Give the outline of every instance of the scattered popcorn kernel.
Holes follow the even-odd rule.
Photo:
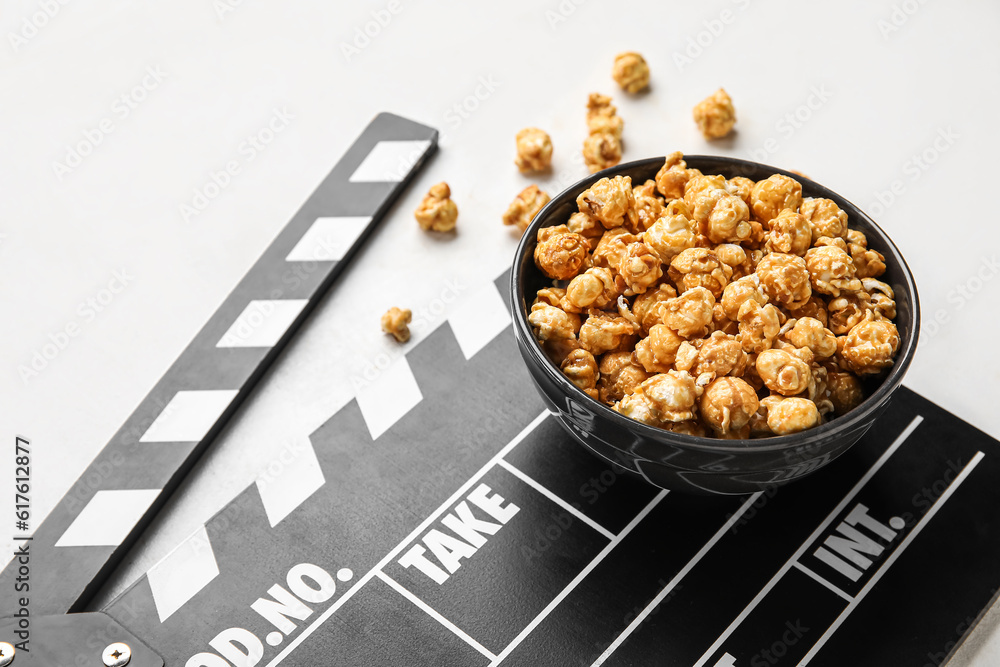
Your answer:
[[[381,318],[381,327],[384,332],[392,335],[398,342],[403,343],[407,342],[410,337],[410,332],[407,325],[411,322],[412,316],[411,310],[392,307]]]
[[[812,293],[809,273],[804,258],[795,255],[773,252],[764,256],[757,265],[755,273],[759,278],[762,289],[772,303],[793,310],[805,305]]]
[[[415,218],[422,229],[443,232],[453,231],[456,225],[458,210],[457,206],[450,198],[450,188],[446,182],[440,182],[430,188],[428,193],[414,213]]]
[[[515,164],[522,173],[548,170],[551,165],[553,148],[550,136],[544,131],[538,128],[531,127],[520,130],[516,136],[516,155]]]
[[[808,390],[812,377],[810,366],[801,359],[785,350],[777,349],[768,349],[759,353],[755,365],[758,375],[770,390],[786,396],[793,396]]]
[[[900,337],[894,324],[887,320],[872,321],[866,320],[852,328],[845,338],[838,341],[839,355],[846,364],[848,369],[859,375],[876,374],[893,365],[894,358],[900,344]]]
[[[554,339],[573,339],[581,328],[580,318],[575,314],[567,313],[560,308],[542,303],[535,303],[527,319],[534,329],[536,339],[544,341]]]
[[[549,202],[550,198],[548,194],[541,190],[535,185],[531,185],[518,194],[503,216],[503,225],[516,225],[523,233],[540,210]]]
[[[768,230],[765,236],[765,249],[769,252],[787,253],[800,256],[806,254],[812,243],[812,229],[804,216],[794,211],[786,209],[781,212],[766,224]]]
[[[812,242],[815,243],[820,237],[846,238],[848,227],[848,218],[846,212],[839,208],[836,203],[831,200],[823,198],[807,198],[802,201],[799,211],[808,222],[811,228]]]
[[[695,402],[702,392],[691,375],[683,371],[671,370],[667,372],[655,375],[642,383],[636,391],[643,393],[658,419],[663,422],[679,422],[693,419]]]
[[[797,348],[809,348],[817,358],[827,358],[833,356],[837,351],[837,345],[836,336],[817,319],[810,317],[802,317],[794,321],[794,325],[784,334],[785,338]]]
[[[634,392],[642,382],[648,379],[649,375],[633,358],[633,353],[626,351],[610,352],[603,355],[600,361],[598,387],[600,400],[606,403],[612,403],[620,400],[625,396]]]
[[[612,178],[602,178],[578,196],[577,203],[578,209],[595,217],[608,230],[625,225],[635,228],[639,219],[634,208],[635,202],[630,176],[616,176]]]
[[[802,191],[801,184],[789,177],[777,173],[768,178],[757,182],[753,187],[751,193],[751,209],[756,219],[762,223],[770,222],[774,218],[783,210],[797,211],[802,201]]]
[[[568,232],[550,236],[536,245],[534,255],[535,263],[547,277],[559,280],[569,280],[579,273],[587,260],[590,247],[586,238],[578,234]]]
[[[714,139],[724,137],[730,133],[736,121],[735,110],[731,99],[724,89],[720,89],[696,105],[693,111],[693,117],[704,137],[708,139]]]
[[[591,174],[614,166],[620,163],[622,156],[621,140],[615,135],[609,132],[592,133],[584,140],[583,151],[584,162]]]
[[[767,424],[770,430],[776,435],[784,435],[799,432],[817,426],[820,422],[820,414],[815,403],[810,400],[802,398],[784,398],[769,403],[767,411]]]
[[[608,133],[620,140],[622,135],[623,127],[623,121],[617,114],[617,110],[611,103],[610,97],[597,93],[592,93],[589,97],[587,119],[589,133]]]
[[[751,418],[758,409],[759,403],[756,393],[752,387],[742,379],[729,376],[725,376],[716,379],[706,386],[700,400],[700,413],[704,422],[716,432],[726,434],[732,431],[738,432],[749,424]]]
[[[561,364],[561,370],[573,384],[596,400],[600,397],[596,386],[598,375],[598,365],[593,355],[585,349],[575,349],[568,354]]]
[[[855,277],[856,269],[851,257],[844,250],[832,245],[825,245],[811,248],[805,254],[805,263],[810,276],[811,288],[818,292],[836,297],[840,296],[842,291],[857,291],[862,289],[862,283]]]
[[[614,80],[628,93],[637,93],[648,87],[650,76],[650,70],[643,56],[635,52],[626,52],[617,55],[614,62],[613,73]]]

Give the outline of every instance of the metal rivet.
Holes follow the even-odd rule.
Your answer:
[[[123,667],[129,663],[131,656],[131,652],[130,648],[127,644],[118,642],[112,644],[105,648],[102,656],[103,662],[106,667]]]
[[[15,655],[15,648],[10,643],[4,642],[0,642],[0,667],[5,667],[13,662]]]

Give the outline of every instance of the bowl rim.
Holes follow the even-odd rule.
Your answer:
[[[726,440],[682,434],[646,424],[620,414],[574,385],[545,355],[535,338],[527,318],[526,308],[522,308],[522,287],[520,271],[528,248],[535,245],[537,233],[554,211],[602,178],[611,178],[632,170],[662,165],[667,156],[641,159],[620,164],[584,177],[566,188],[548,202],[533,219],[521,237],[514,255],[509,285],[511,314],[517,336],[527,339],[527,344],[521,346],[550,379],[598,414],[627,429],[654,440],[666,440],[677,446],[718,453],[769,452],[791,449],[853,429],[871,417],[898,387],[913,358],[919,337],[921,316],[917,288],[910,269],[897,246],[878,224],[858,206],[830,189],[800,174],[765,164],[726,156],[684,154],[683,159],[690,164],[711,161],[722,162],[747,172],[762,170],[791,177],[809,188],[816,196],[833,200],[852,217],[862,218],[876,233],[883,246],[891,251],[892,259],[900,268],[906,288],[912,295],[909,320],[912,332],[904,348],[898,351],[892,369],[876,390],[850,412],[817,427],[791,434],[763,438]]]

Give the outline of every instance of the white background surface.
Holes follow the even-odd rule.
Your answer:
[[[389,110],[442,129],[441,150],[176,497],[104,597],[120,591],[255,479],[286,443],[315,429],[356,393],[356,379],[382,355],[397,356],[405,349],[379,333],[378,316],[391,304],[428,311],[448,289],[466,297],[504,270],[517,241],[499,219],[512,197],[529,182],[512,165],[515,131],[533,124],[550,131],[555,145],[555,173],[537,182],[552,195],[586,173],[579,161],[587,93],[611,93],[625,122],[625,161],[677,150],[748,157],[802,171],[867,209],[900,246],[917,279],[926,322],[939,313],[940,326],[926,326],[906,384],[994,436],[1000,436],[997,270],[999,234],[993,198],[1000,74],[1000,4],[986,0],[794,3],[770,0],[652,3],[547,1],[490,3],[412,1],[351,3],[178,0],[168,3],[68,2],[23,45],[10,41],[41,8],[40,0],[0,2],[0,127],[4,136],[0,173],[0,310],[3,314],[0,413],[4,441],[23,434],[34,442],[34,518],[40,521],[113,434],[375,113]],[[411,215],[424,191],[446,178],[460,209],[459,234],[441,239],[421,233]],[[690,116],[692,106],[721,85],[733,96],[739,120],[734,138],[709,144],[699,137]],[[629,98],[609,78],[613,56],[621,50],[640,50],[652,66],[652,91]],[[202,213],[185,222],[179,210],[229,160],[239,160],[242,170]],[[114,128],[72,172],[57,175],[54,165],[106,117]],[[251,161],[240,143],[266,126],[277,108],[294,117]],[[80,329],[37,375],[21,376],[37,351],[72,323]],[[1000,637],[984,648],[968,644],[954,664],[994,665],[1000,658]],[[343,52],[374,13],[392,17],[363,48],[349,56]],[[100,297],[117,271],[128,285],[93,317],[81,303]],[[143,83],[147,68],[159,68],[163,81],[152,83],[125,117],[119,98]],[[455,302],[417,325],[411,347],[448,316]],[[0,485],[9,489],[13,461],[0,456]],[[699,38],[703,46],[681,67],[676,59]],[[896,180],[898,194],[889,206],[874,205]],[[934,162],[921,169],[912,159],[925,153]],[[989,621],[976,639],[994,632]]]

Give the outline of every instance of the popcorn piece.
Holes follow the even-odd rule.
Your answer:
[[[534,185],[530,185],[517,195],[503,216],[503,225],[516,225],[523,234],[532,220],[550,199],[549,195]]]
[[[557,307],[543,303],[537,303],[532,306],[528,319],[533,328],[536,339],[543,341],[555,339],[576,339],[576,334],[581,328],[580,318],[575,314],[568,313]]]
[[[812,381],[812,373],[809,365],[801,359],[785,350],[777,349],[768,349],[759,353],[755,365],[758,375],[770,390],[785,396],[793,396],[807,391]]]
[[[568,230],[588,238],[599,238],[604,234],[605,228],[598,220],[588,213],[576,212],[571,215],[566,225]]]
[[[729,375],[740,376],[744,374],[748,361],[748,356],[744,351],[739,340],[720,331],[716,331],[701,345],[694,368],[695,374],[700,375],[707,373],[712,374],[713,378]]]
[[[714,139],[724,137],[730,133],[736,121],[735,110],[731,99],[724,89],[720,89],[696,105],[693,111],[693,117],[703,135],[707,139]]]
[[[583,150],[584,161],[590,173],[594,173],[615,166],[622,160],[622,149],[621,140],[615,135],[609,132],[591,133],[584,141]]]
[[[755,182],[748,178],[739,176],[726,180],[725,189],[730,193],[738,196],[746,203],[748,207],[751,205],[751,193]]]
[[[838,297],[842,291],[857,291],[862,289],[862,283],[855,278],[856,269],[851,257],[841,248],[831,245],[810,248],[805,254],[806,267],[809,273],[812,289],[818,292]]]
[[[642,383],[636,391],[644,395],[657,418],[662,422],[679,422],[693,419],[695,403],[703,388],[697,386],[693,377],[686,372],[671,370],[667,372],[655,375]]]
[[[752,187],[750,207],[757,220],[765,224],[773,219],[783,210],[797,211],[802,201],[802,191],[801,184],[789,177],[779,174],[774,174],[768,178],[758,182]]]
[[[630,233],[623,227],[620,227],[606,231],[593,252],[592,259],[596,266],[603,267],[616,268],[625,256],[628,246],[639,241],[638,237]]]
[[[704,422],[716,432],[724,435],[733,432],[738,432],[748,426],[751,418],[759,407],[759,402],[755,391],[748,383],[741,379],[729,376],[725,376],[716,379],[706,386],[700,400],[700,413]]]
[[[785,338],[797,348],[808,348],[818,358],[827,358],[833,356],[837,351],[837,337],[818,320],[810,317],[803,317],[794,321],[794,325],[784,334]]]
[[[900,344],[900,338],[895,325],[887,320],[872,321],[867,319],[852,328],[845,338],[838,340],[839,356],[848,369],[859,375],[876,374],[893,365],[895,355]]]
[[[617,110],[611,103],[610,97],[597,93],[592,93],[589,97],[587,119],[588,128],[590,134],[607,133],[612,135],[617,139],[621,139],[623,128],[623,121],[617,114]]]
[[[649,375],[638,363],[634,361],[632,353],[627,351],[609,352],[601,357],[599,367],[599,379],[597,384],[600,400],[606,403],[619,401],[625,396],[634,392],[642,382],[648,379]]]
[[[628,93],[637,93],[648,87],[650,76],[650,71],[645,59],[637,52],[626,52],[617,55],[614,62],[613,73],[614,80]]]
[[[732,274],[732,269],[727,265],[723,264],[713,252],[704,248],[690,248],[679,253],[671,262],[668,272],[671,279],[681,292],[700,286],[709,290],[716,299],[720,298]]]
[[[586,320],[580,328],[579,340],[583,348],[595,355],[619,349],[631,339],[635,331],[634,325],[621,316],[595,310],[591,310]]]
[[[713,243],[739,243],[749,239],[753,228],[749,222],[749,209],[743,200],[721,188],[711,188],[699,192],[693,196],[693,216],[695,221],[699,223],[701,232]]]
[[[750,298],[762,306],[768,303],[768,299],[761,289],[759,276],[752,274],[738,279],[727,285],[722,294],[721,303],[727,318],[734,321],[738,319],[741,306]]]
[[[863,289],[870,295],[871,301],[871,309],[881,318],[890,319],[894,319],[896,315],[896,307],[894,299],[894,293],[892,289],[889,285],[874,278],[865,278],[862,282]]]
[[[625,253],[621,258],[617,266],[618,271],[626,286],[625,296],[630,296],[643,293],[662,276],[661,262],[655,254],[644,244],[639,241],[628,245]]]
[[[422,229],[443,232],[453,231],[456,225],[458,210],[457,206],[450,198],[450,188],[446,182],[441,182],[431,187],[414,214],[415,218]]]
[[[809,272],[804,259],[795,255],[773,252],[764,256],[757,265],[755,273],[759,277],[761,286],[770,301],[791,310],[799,308],[809,300],[812,292]]]
[[[598,375],[598,366],[594,357],[589,351],[582,349],[575,349],[568,354],[561,364],[561,370],[573,384],[596,400],[600,397],[596,386]]]
[[[686,249],[693,248],[695,243],[695,236],[692,222],[682,215],[664,215],[645,231],[642,236],[643,241],[657,256],[661,262],[668,264],[679,254]]]
[[[661,426],[662,424],[648,399],[642,392],[636,391],[635,393],[624,396],[611,408],[625,416],[645,424],[653,426]]]
[[[744,350],[748,353],[759,353],[769,349],[780,332],[780,312],[772,305],[761,306],[757,300],[751,298],[744,301],[740,308],[736,319],[739,327],[739,339]]]
[[[638,220],[638,226],[636,232],[648,229],[659,219],[663,212],[664,202],[662,198],[657,195],[655,181],[647,180],[644,184],[633,188],[634,204]]]
[[[686,183],[694,176],[701,173],[696,170],[687,169],[682,153],[678,151],[666,156],[664,164],[656,174],[655,179],[657,191],[668,200],[683,197]]]
[[[635,298],[632,308],[633,313],[639,322],[643,334],[648,334],[650,328],[656,324],[664,323],[660,318],[662,311],[661,305],[677,296],[676,290],[667,283],[662,283],[655,288],[650,289]]]
[[[828,326],[833,333],[839,336],[846,334],[865,319],[871,307],[871,299],[869,293],[862,291],[845,293],[828,303],[829,315]]]
[[[849,250],[856,268],[856,274],[858,278],[876,278],[882,275],[886,269],[883,255],[876,251],[867,249],[867,238],[862,232],[855,230],[849,230],[846,237]]]
[[[636,344],[635,351],[636,358],[646,371],[652,373],[663,373],[669,371],[676,358],[677,351],[684,339],[664,324],[656,324],[650,328],[648,337],[641,340]]]
[[[660,317],[661,321],[682,337],[688,339],[704,336],[713,318],[713,308],[715,304],[715,299],[709,290],[703,287],[695,287],[679,296],[664,302],[660,309]]]
[[[580,312],[591,307],[602,309],[615,302],[624,290],[624,284],[619,286],[610,268],[593,267],[574,277],[566,288],[565,301],[573,311]]]
[[[846,238],[848,227],[848,218],[846,212],[839,208],[836,203],[831,200],[823,198],[807,198],[802,201],[799,211],[808,222],[811,228],[812,242],[815,243],[820,237]]]
[[[821,417],[816,405],[813,401],[802,398],[785,398],[767,402],[767,426],[776,435],[784,435],[799,432],[816,426],[820,423]]]
[[[706,429],[698,420],[692,420],[677,422],[670,422],[660,425],[661,428],[673,432],[696,437],[706,437]]]
[[[631,178],[627,176],[616,176],[612,178],[602,178],[577,197],[577,205],[579,210],[595,217],[607,229],[612,229],[624,225],[635,228],[638,223],[638,218],[634,208],[635,202],[631,184]]]
[[[580,349],[579,341],[574,338],[549,338],[551,339],[539,341],[544,353],[558,368],[562,363],[573,350]]]
[[[849,372],[833,371],[828,371],[826,383],[827,387],[827,397],[832,403],[835,415],[841,416],[861,404],[864,399],[864,392],[862,384],[858,377]]]
[[[805,254],[812,243],[812,229],[806,218],[801,214],[791,210],[785,209],[766,224],[768,230],[765,236],[765,249],[769,252],[787,253],[801,256]]]
[[[391,307],[381,318],[381,327],[384,332],[392,335],[398,342],[403,343],[407,342],[410,337],[410,332],[408,326],[412,319],[412,312],[408,309],[400,309],[397,307]]]
[[[550,136],[544,131],[538,128],[530,127],[518,132],[516,136],[516,145],[517,151],[515,163],[519,170],[524,173],[549,170],[551,163],[553,148]]]
[[[539,230],[539,242],[536,246],[534,253],[535,263],[547,277],[559,280],[569,280],[578,274],[587,260],[590,247],[586,237],[570,232],[554,234],[542,240],[542,230]]]

